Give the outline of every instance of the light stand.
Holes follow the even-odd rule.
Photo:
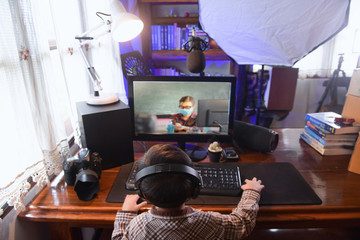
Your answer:
[[[111,32],[113,39],[118,42],[126,42],[136,37],[142,31],[144,24],[137,16],[126,12],[126,10],[122,4],[118,0],[113,0],[110,7],[111,11],[111,14],[107,14],[99,12],[95,14],[102,19],[102,23],[95,27],[75,37],[75,39],[79,40],[79,51],[81,55],[92,83],[93,89],[92,93],[87,100],[87,103],[91,105],[104,105],[114,103],[119,101],[118,94],[116,93],[100,93],[103,89],[101,85],[101,80],[94,67],[90,63],[87,56],[84,51],[84,49],[89,42],[98,38]],[[100,15],[111,17],[113,21],[107,20],[105,21]],[[96,35],[93,35],[102,28],[106,29]]]

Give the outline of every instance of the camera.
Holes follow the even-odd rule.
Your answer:
[[[75,157],[68,158],[64,161],[63,166],[65,181],[69,185],[74,185],[74,189],[77,194],[78,198],[85,201],[91,200],[100,189],[99,182],[101,175],[101,165],[102,159],[97,152],[92,152],[86,148],[82,148],[79,152]]]

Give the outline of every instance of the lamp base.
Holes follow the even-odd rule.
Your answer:
[[[115,103],[119,101],[118,95],[115,93],[101,93],[100,96],[92,96],[94,95],[89,96],[89,97],[86,102],[90,105],[105,105]]]

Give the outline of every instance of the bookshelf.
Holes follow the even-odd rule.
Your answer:
[[[139,0],[140,17],[144,22],[144,29],[141,36],[143,55],[144,59],[151,65],[167,65],[166,61],[186,61],[187,56],[187,52],[183,50],[153,50],[152,47],[151,25],[172,25],[175,23],[179,26],[185,26],[188,24],[195,24],[199,23],[197,0]],[[176,6],[179,8],[187,9],[189,5],[196,9],[197,11],[192,13],[189,17],[184,17],[183,13],[175,17],[170,17],[166,16],[166,12],[161,14],[157,13],[153,8],[165,7],[163,8],[169,7],[171,8]],[[219,48],[205,50],[204,53],[206,60],[221,61],[230,61],[230,58]]]
[[[152,59],[154,60],[165,61],[182,60],[186,60],[187,56],[187,52],[183,50],[158,50],[156,51],[152,51]],[[230,58],[220,49],[210,49],[205,51],[204,50],[205,59],[208,60],[230,60]]]

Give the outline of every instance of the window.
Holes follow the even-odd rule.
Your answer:
[[[79,53],[75,36],[100,23],[95,14],[96,11],[109,12],[108,1],[76,1],[70,0],[58,1],[24,0],[0,2],[0,17],[2,29],[2,34],[0,38],[0,81],[3,92],[0,96],[0,103],[2,114],[0,129],[2,136],[0,143],[3,150],[3,159],[6,159],[6,168],[2,168],[0,176],[0,219],[3,213],[1,206],[14,206],[16,210],[24,208],[22,200],[30,187],[29,180],[43,186],[49,182],[48,176],[62,172],[62,160],[69,156],[69,150],[68,139],[77,134],[76,113],[75,103],[86,99],[89,93],[89,83],[83,62]],[[101,76],[104,89],[108,88],[125,96],[121,71],[118,44],[113,42],[109,34],[94,42],[89,45],[89,54],[92,55],[97,72]]]

